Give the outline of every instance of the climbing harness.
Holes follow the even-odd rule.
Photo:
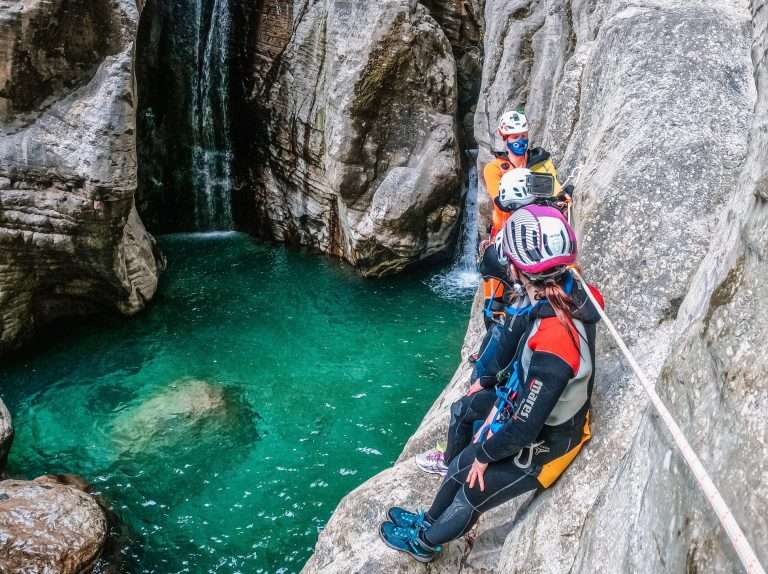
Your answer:
[[[491,423],[482,427],[479,432],[479,443],[485,442],[489,429],[494,435],[504,426],[513,413],[516,400],[518,396],[521,383],[521,367],[518,358],[520,354],[520,347],[526,337],[522,337],[518,344],[514,359],[496,375],[499,382],[506,380],[506,384],[496,387],[496,404],[497,410]],[[544,301],[539,301],[535,304],[530,304],[524,307],[517,307],[507,306],[504,313],[508,316],[529,316],[536,309],[542,305]]]
[[[515,465],[522,470],[528,470],[532,464],[534,456],[541,454],[550,453],[550,448],[545,445],[545,441],[538,441],[532,443],[520,450],[514,459]],[[523,456],[527,450],[528,455],[524,461]]]
[[[485,317],[494,322],[501,323],[506,313],[509,314],[509,310],[514,308],[508,306],[502,311],[493,311],[493,302],[500,296],[503,297],[505,292],[504,287],[508,288],[517,297],[523,294],[523,289],[521,284],[517,283],[511,284],[504,279],[495,276],[483,275],[482,277],[483,281],[494,280],[498,282],[494,288],[494,290],[488,298],[483,311]],[[501,293],[498,292],[502,288]]]
[[[583,286],[586,293],[624,355],[657,412],[663,421],[719,520],[732,544],[747,574],[765,574],[765,571],[739,524],[700,460],[672,415],[666,407],[625,343],[612,322],[600,305],[586,282],[575,268],[570,271]]]

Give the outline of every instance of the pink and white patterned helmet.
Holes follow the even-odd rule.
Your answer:
[[[516,210],[504,225],[503,244],[504,255],[512,265],[532,279],[542,279],[554,277],[564,272],[568,265],[575,263],[577,254],[577,243],[574,230],[559,210],[550,206],[530,205]]]

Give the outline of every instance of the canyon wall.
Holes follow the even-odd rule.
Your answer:
[[[463,204],[461,147],[474,145],[470,120],[479,86],[482,24],[479,1],[457,3],[396,1],[367,4],[327,0],[238,2],[198,0],[181,3],[141,2],[25,2],[5,0],[0,5],[0,250],[0,350],[13,349],[54,318],[113,310],[130,315],[144,308],[156,289],[161,258],[139,215],[157,232],[238,228],[267,239],[307,246],[343,258],[369,276],[393,273],[420,263],[452,255]]]
[[[383,275],[452,252],[462,205],[459,108],[469,111],[472,87],[460,88],[451,36],[461,59],[480,61],[471,41],[479,42],[479,24],[471,18],[444,11],[433,13],[421,3],[404,0],[372,3],[320,0],[294,3],[266,2],[260,18],[254,16],[254,47],[241,75],[252,83],[245,102],[250,105],[235,141],[249,143],[249,149],[240,155],[236,222],[262,237],[308,246],[345,259],[368,275]],[[266,16],[277,17],[275,29],[262,22]],[[292,9],[291,21],[284,16]]]
[[[485,57],[482,88],[475,121],[481,163],[490,157],[486,110],[492,123],[502,108],[525,104],[533,123],[532,140],[552,151],[562,179],[576,184],[576,218],[585,272],[605,293],[607,309],[703,459],[763,561],[767,561],[765,490],[765,373],[760,274],[764,272],[765,194],[765,8],[761,2],[622,1],[488,1],[485,5]],[[486,514],[473,534],[447,546],[440,559],[427,568],[430,572],[738,572],[736,556],[690,474],[619,355],[615,344],[603,334],[599,339],[592,442],[553,488],[524,497]],[[445,436],[449,406],[469,386],[469,367],[465,361],[407,445],[398,463],[347,495],[328,524],[303,572],[418,572],[425,567],[383,546],[376,530],[389,505],[428,506],[439,481],[417,471],[411,457]],[[476,315],[469,329],[463,356],[478,344],[482,329]]]
[[[0,5],[0,353],[16,346],[44,324],[56,318],[108,310],[130,315],[144,308],[155,292],[158,275],[158,263],[153,240],[140,221],[133,202],[136,188],[136,157],[134,127],[135,102],[132,75],[132,49],[139,10],[131,0],[106,3],[79,1],[28,2],[5,0]]]

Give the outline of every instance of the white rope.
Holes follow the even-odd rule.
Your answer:
[[[663,420],[723,527],[744,567],[747,574],[766,574],[750,544],[722,496],[671,414],[664,404],[647,378],[610,319],[596,300],[591,290],[578,272],[572,268],[572,272],[582,285],[586,293],[621,349],[661,418]]]

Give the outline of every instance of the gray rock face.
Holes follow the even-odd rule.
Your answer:
[[[370,3],[322,0],[294,6],[293,30],[289,40],[266,75],[271,81],[253,86],[253,115],[266,135],[264,149],[256,149],[249,169],[255,189],[254,212],[247,217],[256,232],[282,241],[308,245],[344,258],[370,276],[390,273],[449,250],[459,218],[461,200],[456,116],[457,96],[456,67],[452,47],[442,28],[422,4],[404,0]],[[254,77],[265,78],[263,57],[254,66]],[[262,50],[268,59],[271,50]]]
[[[552,150],[563,180],[571,178],[577,188],[577,220],[586,275],[602,287],[609,311],[648,374],[658,380],[659,389],[734,510],[763,561],[768,561],[762,541],[766,539],[765,444],[768,427],[764,419],[766,374],[762,290],[764,268],[765,200],[765,6],[738,2],[645,2],[486,2],[485,77],[475,125],[477,139],[488,141],[483,105],[493,120],[503,107],[525,103],[534,124],[532,140]],[[603,334],[598,345],[599,359],[594,404],[593,440],[553,488],[509,504],[483,517],[471,542],[458,541],[428,570],[436,572],[731,572],[740,569],[734,555],[686,467],[649,409],[644,394],[619,358],[615,345]],[[466,388],[469,369],[464,363],[405,449],[399,463],[345,498],[323,534],[304,572],[418,572],[424,568],[380,547],[374,532],[396,484],[400,502],[414,505],[431,503],[426,478],[415,478],[411,456],[445,434],[449,405]],[[478,344],[477,327],[469,327],[467,345]],[[366,542],[364,551],[350,543],[360,537]]]
[[[764,565],[768,564],[768,549],[763,542],[768,538],[768,484],[765,479],[768,468],[765,445],[768,440],[768,427],[764,415],[768,402],[766,343],[768,311],[765,282],[766,235],[768,227],[765,187],[768,144],[765,127],[768,108],[766,6],[762,1],[752,4],[754,33],[752,54],[757,97],[748,153],[733,195],[713,232],[708,253],[690,280],[688,290],[678,312],[673,331],[679,333],[671,347],[657,384],[659,392],[703,461]],[[650,414],[644,417],[628,454],[588,516],[575,559],[575,567],[585,569],[599,555],[604,556],[598,572],[632,571],[637,572],[730,572],[742,570],[731,545],[659,420]]]
[[[128,315],[143,308],[156,289],[158,269],[153,240],[146,232],[134,208],[136,169],[134,131],[134,108],[131,55],[137,15],[135,2],[122,0],[111,4],[98,2],[27,2],[7,1],[0,3],[0,214],[0,354],[31,334],[38,324],[57,318],[111,308]]]
[[[7,408],[0,398],[0,476],[2,475],[13,440],[14,436],[14,432],[11,415]]]
[[[91,571],[97,560],[105,542],[107,533],[107,521],[102,510],[92,497],[75,487],[59,483],[48,477],[41,477],[33,481],[7,480],[0,482],[0,571],[17,574],[83,574]]]

